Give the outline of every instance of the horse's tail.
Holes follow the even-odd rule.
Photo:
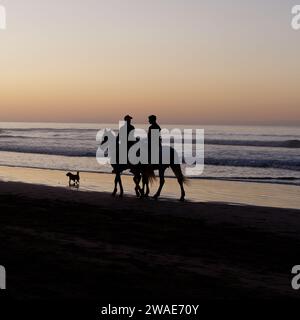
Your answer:
[[[149,184],[153,184],[153,183],[156,179],[156,177],[154,171],[152,167],[147,167],[145,171],[146,176],[148,180],[151,183]]]

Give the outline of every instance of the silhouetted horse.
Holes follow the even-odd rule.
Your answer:
[[[175,175],[180,186],[181,194],[180,201],[184,201],[185,197],[184,183],[187,181],[183,174],[181,169],[181,165],[176,161],[178,156],[176,150],[169,146],[162,146],[159,154],[170,154],[170,162],[165,164],[162,161],[162,156],[159,157],[159,164],[140,164],[136,165],[126,164],[111,164],[113,168],[113,172],[115,173],[115,187],[113,193],[114,197],[117,192],[117,186],[119,183],[120,189],[120,196],[124,195],[123,194],[123,188],[121,178],[121,173],[129,168],[134,175],[133,179],[135,184],[135,189],[137,196],[148,196],[150,191],[149,186],[149,182],[151,182],[155,179],[154,170],[158,170],[159,174],[160,182],[159,187],[156,193],[153,198],[158,199],[160,195],[165,182],[165,172],[167,168],[171,168],[171,169]],[[106,135],[109,135],[111,139],[116,139],[116,136],[110,131],[106,131]],[[101,148],[108,140],[108,136],[106,136],[100,144]],[[143,186],[141,189],[139,184],[142,179]],[[118,151],[114,150],[109,150],[112,152],[116,152],[114,155],[118,154]],[[145,148],[149,148],[146,145]]]
[[[178,162],[178,155],[176,151],[173,147],[163,145],[160,148],[159,164],[149,164],[152,168],[152,170],[158,170],[160,182],[159,187],[156,193],[153,197],[154,199],[158,199],[160,196],[163,187],[165,182],[165,173],[166,169],[170,168],[173,172],[180,186],[181,194],[180,201],[184,201],[185,199],[185,194],[184,183],[188,182],[182,172],[181,166]],[[168,155],[170,155],[170,161],[166,163],[163,163],[162,158],[163,160],[163,154]]]
[[[139,164],[135,165],[129,164],[119,164],[118,162],[111,165],[115,174],[114,189],[112,195],[115,196],[118,190],[118,183],[120,188],[120,197],[122,197],[124,193],[121,176],[122,172],[129,169],[133,176],[133,180],[135,184],[135,190],[137,197],[144,197],[142,196],[148,197],[150,191],[149,187],[149,183],[156,179],[154,172],[151,166]],[[108,139],[113,139],[117,140],[117,138],[112,131],[105,130],[105,135],[103,139],[100,143],[100,148],[104,151],[106,148],[105,144],[110,140]],[[110,150],[111,154],[107,156],[117,159],[119,152],[117,142],[116,144],[116,150]],[[143,188],[140,187],[140,183],[141,179],[143,182]],[[145,186],[146,188],[146,192],[144,192]]]

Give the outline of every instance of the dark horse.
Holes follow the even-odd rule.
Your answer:
[[[133,175],[133,180],[135,184],[135,190],[137,197],[148,197],[150,191],[149,187],[149,183],[150,183],[156,179],[154,172],[151,166],[147,165],[139,164],[135,165],[129,164],[123,164],[116,163],[112,164],[113,172],[115,175],[114,185],[114,189],[112,193],[113,196],[116,196],[118,189],[118,183],[120,188],[120,192],[119,196],[122,197],[124,193],[122,182],[121,175],[124,171],[129,170]],[[107,147],[103,145],[109,141],[109,137],[116,140],[118,138],[110,130],[106,130],[103,140],[100,143],[100,148],[104,151]],[[111,158],[118,158],[118,150],[110,150],[111,154],[107,155]],[[140,183],[141,179],[143,182],[143,188],[140,187]],[[144,191],[146,187],[146,193]],[[116,149],[118,148],[116,144]]]
[[[169,146],[161,146],[160,154],[168,154],[170,155],[170,159],[169,163],[163,163],[161,155],[159,158],[159,163],[157,164],[150,164],[152,170],[158,170],[159,174],[159,187],[156,193],[153,197],[154,199],[158,199],[160,196],[163,187],[165,183],[165,173],[166,169],[170,168],[173,172],[180,186],[181,196],[179,200],[184,202],[185,198],[185,192],[184,185],[187,181],[186,177],[184,176],[182,172],[181,165],[175,159],[179,158],[175,149]],[[143,188],[144,190],[144,186],[143,184]]]
[[[185,201],[185,196],[184,183],[186,183],[186,179],[182,172],[180,163],[179,165],[175,160],[177,154],[173,147],[165,146],[161,146],[161,154],[169,152],[170,156],[170,163],[166,164],[162,163],[161,158],[158,164],[139,164],[135,165],[129,164],[121,164],[117,163],[111,165],[115,174],[115,184],[114,189],[112,195],[115,196],[118,190],[118,183],[120,188],[120,196],[123,196],[124,191],[122,183],[121,176],[122,172],[129,169],[134,175],[133,180],[135,184],[135,192],[138,197],[148,196],[150,191],[149,183],[155,180],[155,176],[154,171],[158,169],[160,182],[159,187],[156,193],[153,197],[154,199],[158,199],[160,195],[165,182],[165,173],[166,169],[171,168],[180,186],[181,194],[180,201]],[[107,148],[103,146],[109,140],[108,136],[109,134],[111,139],[118,139],[111,131],[106,131],[104,138],[100,143],[100,148],[105,149]],[[143,185],[142,189],[140,186],[140,182],[142,180]],[[118,152],[114,150],[109,150],[111,151],[118,153]]]

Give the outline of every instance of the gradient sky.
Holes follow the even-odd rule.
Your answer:
[[[115,122],[127,113],[133,114],[136,122],[144,122],[148,114],[157,113],[162,123],[221,124],[300,124],[300,32],[291,29],[291,8],[298,2],[287,0],[151,0],[51,0],[0,0],[7,10],[8,29],[0,32],[0,100],[1,112],[0,121]]]

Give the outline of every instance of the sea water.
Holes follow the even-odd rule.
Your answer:
[[[175,128],[197,128],[205,130],[205,168],[202,175],[194,178],[201,178],[248,181],[254,181],[300,185],[300,127],[258,126],[204,126],[200,124],[196,126],[178,125],[160,125],[168,129]],[[118,124],[95,124],[19,123],[0,123],[0,165],[7,166],[54,169],[72,171],[105,172],[111,172],[111,168],[106,165],[99,165],[96,160],[96,153],[98,146],[96,135],[99,130],[105,128],[118,129]],[[145,128],[148,126],[135,124],[137,128]]]

